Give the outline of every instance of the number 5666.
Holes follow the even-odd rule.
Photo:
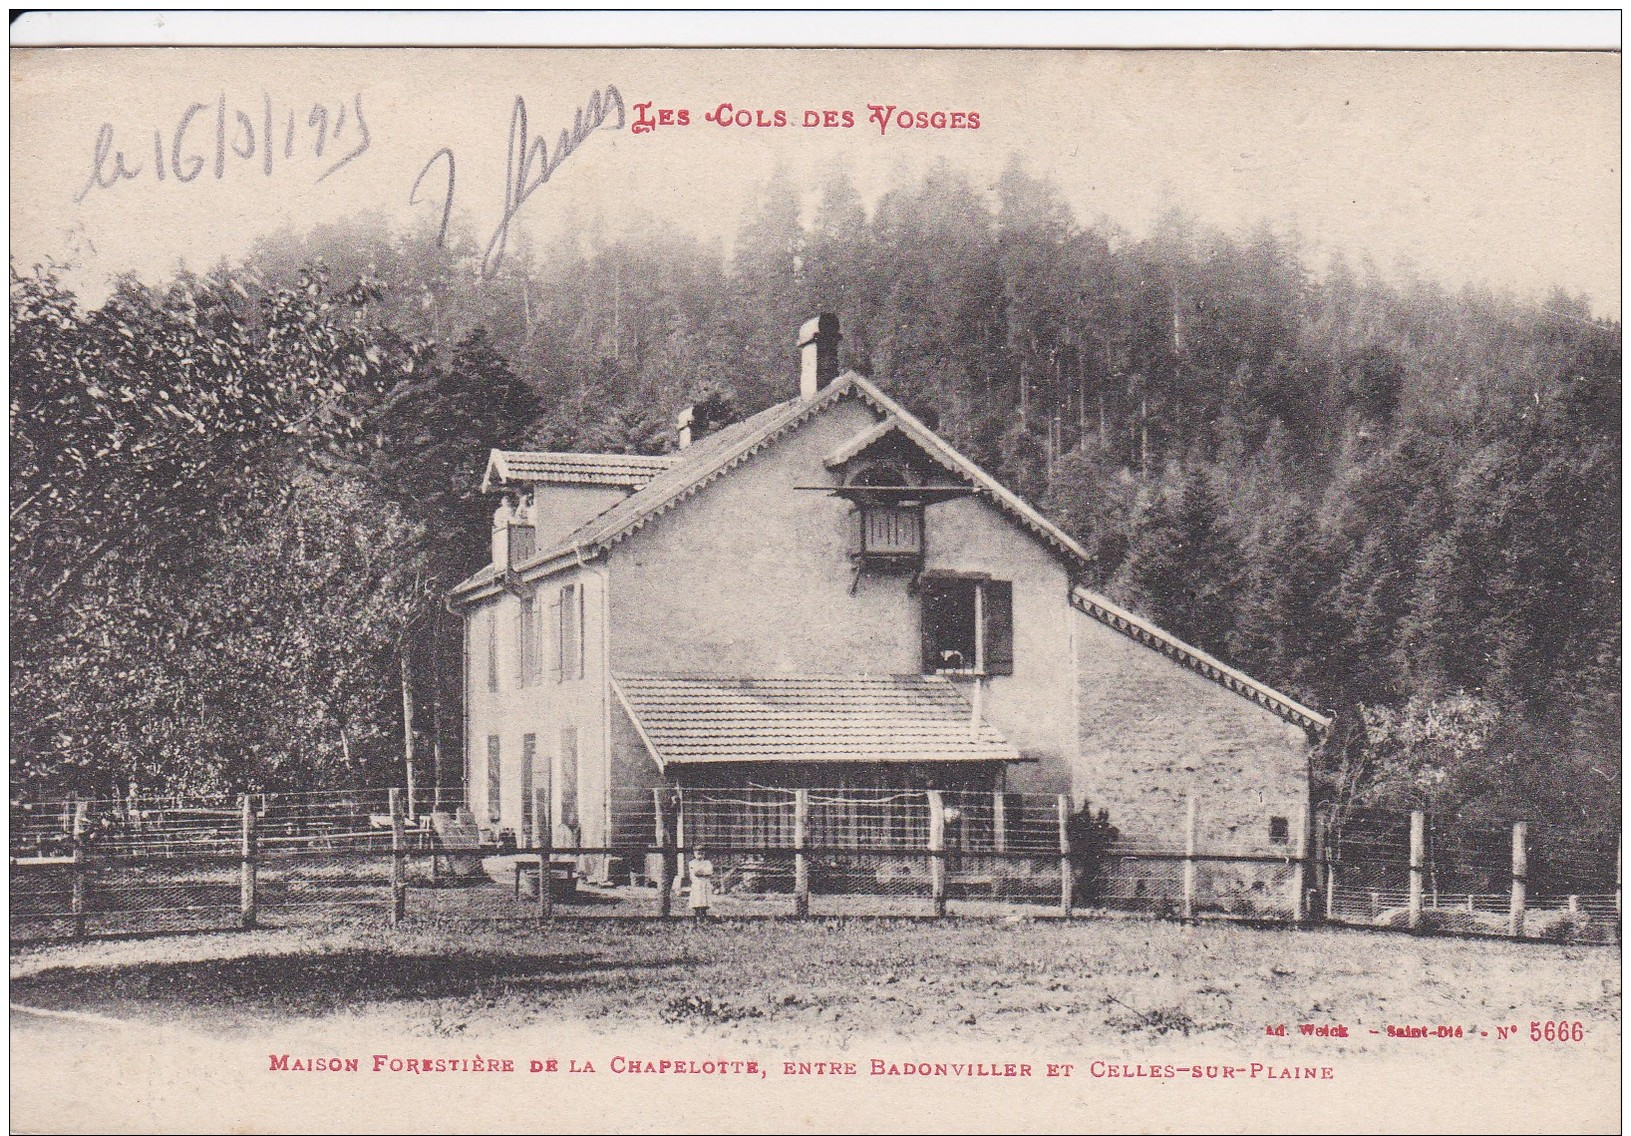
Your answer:
[[[1543,1022],[1531,1021],[1530,1026],[1531,1042],[1582,1042],[1585,1035],[1584,1024],[1579,1021],[1549,1021]]]

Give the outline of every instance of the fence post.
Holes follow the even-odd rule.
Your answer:
[[[1335,881],[1337,868],[1336,842],[1333,836],[1333,818],[1327,815],[1324,819],[1323,851],[1325,870],[1325,920],[1329,922],[1334,920]]]
[[[83,801],[75,801],[73,805],[71,835],[72,864],[71,875],[71,908],[74,938],[86,937],[86,881],[84,832],[88,803]]]
[[[1410,827],[1408,913],[1408,927],[1413,931],[1419,929],[1422,920],[1425,853],[1425,813],[1419,809],[1411,812]]]
[[[810,885],[807,854],[809,817],[808,810],[808,788],[796,788],[794,792],[795,821],[794,842],[795,849],[794,870],[794,904],[796,917],[803,918],[808,916]]]
[[[1070,800],[1068,794],[1061,794],[1057,796],[1056,808],[1058,829],[1059,855],[1059,863],[1061,879],[1060,890],[1060,913],[1063,918],[1068,919],[1072,917],[1073,884],[1071,865],[1071,850],[1068,826],[1070,810]]]
[[[1191,792],[1186,795],[1185,852],[1182,873],[1182,914],[1185,919],[1191,919],[1195,917],[1196,895],[1196,864],[1195,860],[1197,841],[1197,804],[1195,795]]]
[[[257,862],[258,848],[256,812],[252,795],[244,792],[241,796],[241,877],[240,902],[241,922],[242,928],[249,929],[256,927],[258,912],[257,879]]]
[[[667,918],[671,913],[673,883],[672,864],[668,849],[668,830],[664,804],[665,795],[667,791],[665,787],[657,787],[653,789],[654,807],[654,835],[658,850],[658,867],[659,915]]]
[[[547,792],[543,787],[535,787],[533,791],[533,808],[535,839],[539,857],[538,896],[538,916],[541,921],[551,919],[553,914],[553,897],[551,864],[553,845],[553,826],[551,822]]]
[[[406,896],[404,852],[405,839],[403,805],[400,789],[392,788],[389,792],[389,807],[391,822],[391,847],[392,851],[390,876],[391,904],[390,922],[393,926],[401,922],[405,916],[406,906]]]
[[[928,847],[930,859],[930,876],[932,909],[935,917],[943,917],[946,913],[946,863],[944,851],[944,812],[942,794],[939,790],[926,790],[929,812]]]
[[[1295,923],[1304,922],[1306,903],[1305,887],[1306,881],[1306,863],[1308,854],[1309,816],[1306,806],[1299,806],[1296,814],[1297,826],[1297,846],[1292,873],[1292,918]]]
[[[1527,892],[1528,858],[1526,822],[1518,822],[1513,826],[1512,843],[1511,891],[1509,933],[1513,937],[1522,937],[1524,932]]]

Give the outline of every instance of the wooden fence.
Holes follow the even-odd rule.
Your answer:
[[[1617,942],[1620,916],[1618,851],[1519,823],[1506,832],[1416,814],[1371,812],[1290,825],[1282,849],[1208,846],[1204,800],[1190,798],[1181,824],[1120,831],[1061,795],[913,790],[742,788],[666,788],[613,794],[612,841],[600,847],[556,839],[546,792],[536,789],[522,833],[483,834],[453,798],[431,800],[396,789],[219,797],[13,804],[11,832],[12,938],[251,926],[343,912],[375,912],[395,923],[411,916],[481,919],[552,918],[560,914],[663,918],[686,909],[687,855],[703,847],[715,868],[716,914],[787,916],[885,914],[913,916],[1047,914],[1068,919],[1086,907],[1187,918],[1239,917],[1295,923],[1309,920],[1408,930]]]

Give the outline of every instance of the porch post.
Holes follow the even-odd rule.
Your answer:
[[[807,788],[794,789],[795,821],[794,843],[795,849],[795,868],[794,895],[795,915],[801,919],[809,915],[809,895],[810,885],[807,856],[809,816],[808,809],[809,801]]]

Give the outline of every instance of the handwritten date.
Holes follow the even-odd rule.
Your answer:
[[[95,190],[110,190],[121,183],[147,176],[160,183],[170,179],[183,184],[193,182],[209,167],[215,180],[224,179],[230,169],[257,166],[269,178],[280,164],[327,161],[315,180],[320,183],[361,156],[369,148],[371,139],[360,92],[330,108],[321,102],[312,106],[302,122],[294,107],[280,107],[275,117],[272,96],[264,95],[257,115],[229,103],[224,91],[212,102],[191,102],[172,123],[152,129],[152,163],[123,144],[112,122],[101,123],[93,145],[90,173],[72,200],[78,204]]]

